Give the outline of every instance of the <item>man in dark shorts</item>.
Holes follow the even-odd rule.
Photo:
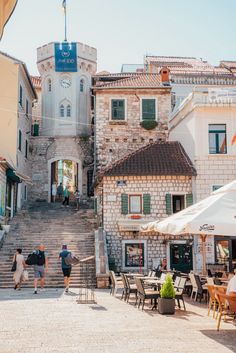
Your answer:
[[[68,255],[72,253],[67,250],[67,245],[63,245],[62,248],[62,250],[59,255],[59,259],[61,259],[61,263],[62,271],[64,276],[64,280],[65,292],[68,293],[69,289],[69,285],[71,272],[72,266],[65,263],[65,259]]]

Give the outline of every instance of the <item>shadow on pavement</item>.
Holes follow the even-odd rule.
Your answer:
[[[232,351],[232,352],[236,353],[236,327],[232,326],[234,328],[231,330],[226,330],[224,329],[219,331],[215,330],[200,330],[201,333],[209,338],[213,340]]]
[[[0,292],[0,301],[5,301],[32,300],[36,300],[41,299],[39,300],[46,299],[56,299],[61,298],[64,292],[64,289],[60,288],[61,289],[46,289],[44,292],[38,291],[38,294],[34,294],[34,292],[33,288],[31,289],[23,289],[20,291],[16,291],[13,289],[1,289]]]

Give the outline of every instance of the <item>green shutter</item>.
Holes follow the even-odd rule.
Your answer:
[[[172,195],[168,193],[165,198],[166,198],[166,211],[167,215],[171,215],[172,213]]]
[[[156,103],[155,99],[143,99],[142,102],[142,120],[155,121],[156,117]]]
[[[143,213],[146,215],[151,213],[151,195],[149,194],[144,194],[143,197]]]
[[[121,197],[121,214],[127,215],[128,213],[128,195],[126,194],[122,194]]]
[[[112,103],[112,120],[125,120],[125,100],[112,100],[111,105]]]
[[[193,205],[193,194],[191,193],[189,194],[187,194],[186,197],[186,207],[188,207],[192,205]]]
[[[39,124],[35,123],[33,126],[33,135],[35,136],[39,136]]]

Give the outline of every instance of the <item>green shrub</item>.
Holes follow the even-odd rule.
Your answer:
[[[157,122],[155,121],[146,120],[145,122],[145,120],[141,122],[140,125],[147,130],[149,130],[153,129],[157,126]]]
[[[161,298],[170,299],[176,298],[175,297],[175,290],[172,282],[172,278],[171,275],[168,274],[166,277],[164,284],[163,284],[160,292]]]

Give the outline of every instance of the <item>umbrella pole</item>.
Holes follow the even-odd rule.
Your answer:
[[[204,276],[205,274],[206,276],[206,239],[207,235],[205,234],[201,234],[200,237],[201,235],[202,245],[202,251],[203,267],[202,265],[203,271],[202,270]]]

